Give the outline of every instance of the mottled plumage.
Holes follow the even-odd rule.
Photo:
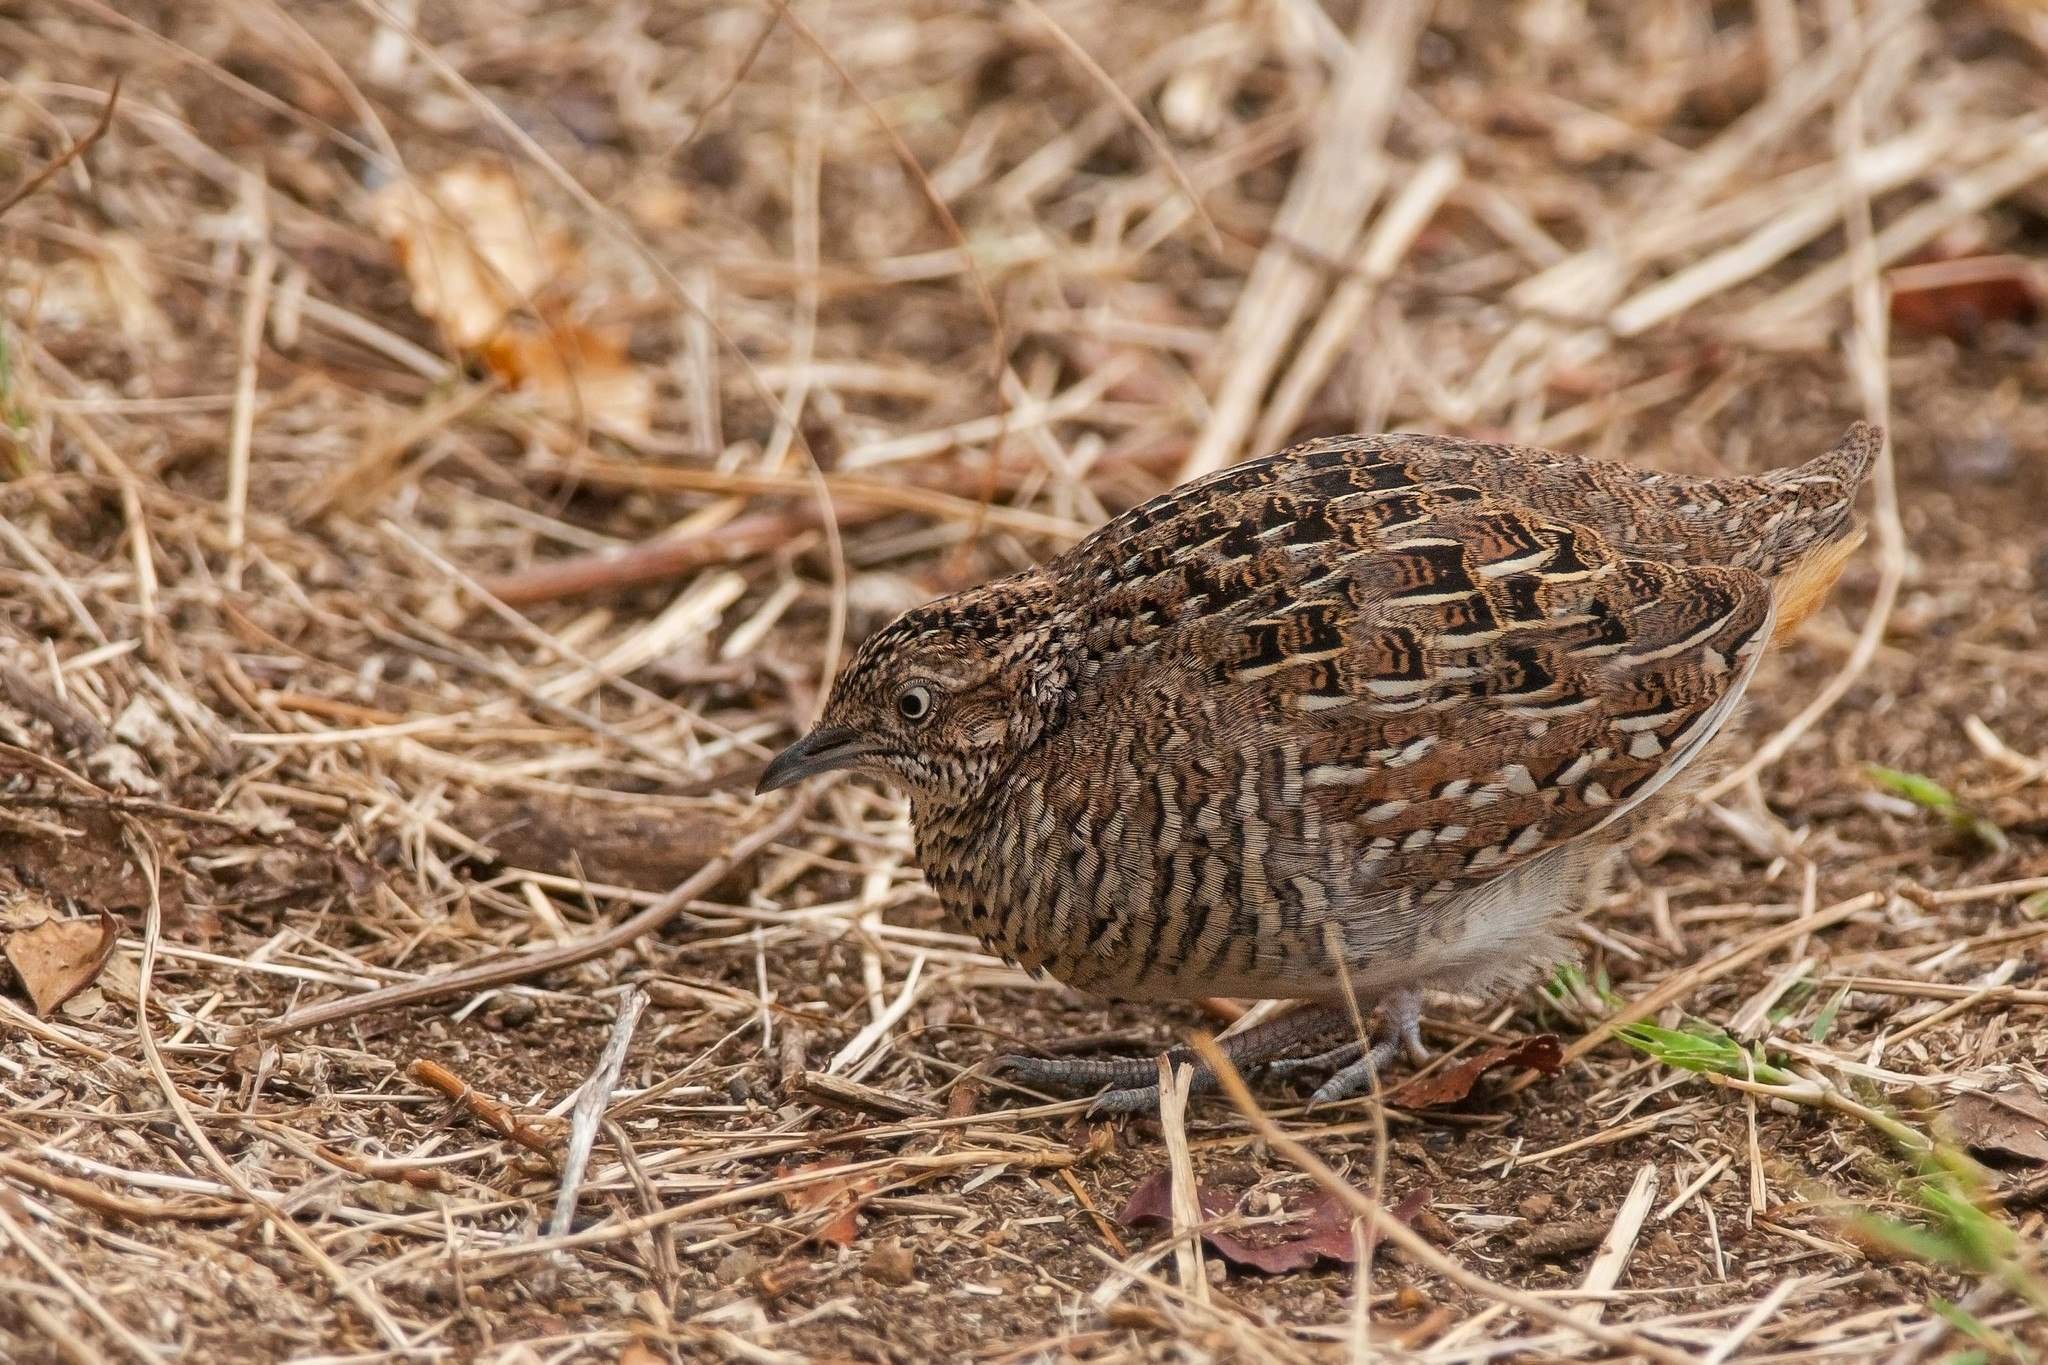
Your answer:
[[[920,863],[949,916],[1004,957],[1088,990],[1140,1000],[1224,996],[1380,1001],[1426,989],[1492,992],[1548,967],[1605,851],[1726,724],[1768,642],[1817,605],[1852,545],[1851,505],[1882,438],[1863,424],[1810,464],[1755,478],[1689,479],[1519,447],[1420,435],[1324,438],[1190,482],[1123,514],[1050,563],[910,611],[864,643],[836,685],[821,726],[770,767],[764,790],[826,768],[854,767],[894,780],[909,793]]]

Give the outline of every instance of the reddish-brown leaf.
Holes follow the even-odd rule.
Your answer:
[[[1481,1076],[1500,1067],[1525,1067],[1553,1075],[1563,1064],[1563,1051],[1555,1035],[1544,1034],[1508,1043],[1498,1044],[1446,1071],[1409,1082],[1394,1092],[1390,1099],[1401,1107],[1411,1109],[1431,1108],[1458,1102],[1468,1097]]]
[[[551,318],[543,325],[515,319],[508,322],[480,347],[485,364],[511,387],[533,392],[551,413],[564,421],[585,422],[640,436],[649,432],[655,387],[651,373],[628,360],[624,335],[617,331],[603,331],[567,319]]]
[[[515,177],[498,165],[482,161],[452,166],[427,181],[396,180],[371,197],[371,215],[405,271],[415,311],[438,322],[450,343],[479,357],[508,387],[529,391],[556,417],[640,436],[649,430],[654,392],[653,375],[628,359],[623,332],[595,327],[565,313],[560,300],[578,294],[585,261],[566,230],[525,196]]]
[[[1891,272],[1891,318],[1902,328],[1940,333],[1960,342],[1973,341],[1987,325],[2002,321],[2030,322],[2040,315],[2044,300],[2043,278],[2029,261],[2012,256],[1986,256],[1925,262]]]
[[[856,1177],[820,1180],[784,1191],[782,1197],[786,1207],[795,1212],[820,1209],[837,1211],[811,1234],[820,1242],[842,1247],[851,1245],[859,1233],[858,1215],[864,1199],[877,1187],[873,1175]],[[845,1164],[842,1160],[828,1159],[795,1167],[779,1166],[776,1174],[781,1177],[835,1168]]]
[[[11,934],[6,942],[6,955],[28,993],[36,1014],[45,1016],[92,983],[104,967],[119,936],[120,921],[102,909],[98,922],[79,920],[47,920]]]
[[[1325,1258],[1349,1265],[1357,1259],[1351,1231],[1353,1216],[1334,1194],[1319,1188],[1293,1190],[1284,1198],[1284,1219],[1231,1231],[1205,1227],[1203,1240],[1230,1264],[1274,1274],[1301,1269]],[[1119,1221],[1129,1226],[1172,1222],[1170,1172],[1162,1170],[1140,1182],[1119,1212]],[[1205,1224],[1217,1222],[1238,1209],[1239,1195],[1197,1182],[1197,1201]],[[1428,1190],[1413,1190],[1390,1211],[1404,1223],[1410,1222],[1429,1202]]]

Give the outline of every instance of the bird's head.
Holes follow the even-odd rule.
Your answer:
[[[812,730],[770,762],[756,789],[767,793],[826,772],[846,770],[892,782],[910,795],[914,808],[943,809],[972,805],[985,797],[1010,764],[1064,714],[1066,679],[1054,652],[1049,586],[1041,575],[1029,572],[912,609],[865,641],[835,682],[822,717]]]

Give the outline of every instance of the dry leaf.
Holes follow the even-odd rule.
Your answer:
[[[1283,1199],[1284,1219],[1231,1231],[1204,1227],[1203,1241],[1230,1263],[1274,1275],[1304,1268],[1323,1258],[1349,1264],[1357,1260],[1357,1246],[1350,1231],[1354,1218],[1343,1202],[1327,1190],[1295,1187]],[[1172,1222],[1171,1173],[1162,1169],[1139,1183],[1118,1214],[1125,1226]],[[1212,1223],[1237,1210],[1240,1199],[1228,1191],[1197,1182],[1197,1201],[1205,1224]],[[1390,1212],[1403,1223],[1410,1223],[1427,1205],[1431,1196],[1426,1189],[1409,1192]]]
[[[117,951],[108,958],[96,982],[97,987],[110,997],[130,1005],[138,1004],[140,985],[139,963],[131,953]]]
[[[2006,321],[2028,323],[2040,316],[2047,291],[2034,265],[2022,258],[2010,256],[1986,256],[1932,261],[1903,267],[1890,273],[1892,319],[1901,327],[1939,333],[1963,343],[1971,342],[1991,323]]]
[[[0,827],[0,864],[24,882],[32,882],[42,895],[57,899],[70,899],[107,910],[140,909],[149,903],[150,887],[126,846],[117,814],[107,809],[79,808],[65,811],[63,823],[70,833],[62,835],[35,828]],[[161,889],[167,918],[182,910],[182,879],[165,877]]]
[[[511,867],[651,891],[666,891],[720,856],[740,831],[740,822],[712,813],[681,823],[667,807],[605,804],[522,795],[518,797],[478,796],[455,806],[446,817],[455,828],[493,849],[500,860]],[[735,869],[708,892],[709,899],[744,899],[755,887],[758,871],[752,867]]]
[[[1544,1034],[1492,1047],[1456,1067],[1438,1074],[1410,1081],[1392,1094],[1390,1101],[1406,1109],[1418,1109],[1436,1107],[1461,1101],[1469,1095],[1483,1074],[1502,1067],[1532,1068],[1544,1074],[1553,1074],[1561,1068],[1563,1061],[1562,1049],[1555,1035]]]
[[[1944,1138],[1970,1149],[2038,1162],[2048,1161],[2048,1101],[2030,1088],[2015,1085],[1994,1092],[1975,1091],[1959,1094],[1940,1121]]]
[[[858,1235],[858,1215],[864,1198],[876,1188],[876,1181],[872,1175],[834,1180],[821,1180],[784,1191],[782,1197],[786,1207],[797,1212],[844,1204],[837,1213],[812,1234],[820,1242],[842,1247],[851,1245]],[[782,1177],[835,1168],[845,1164],[841,1159],[828,1159],[795,1167],[779,1166],[776,1174]]]
[[[565,233],[527,202],[513,176],[497,166],[479,163],[451,168],[425,184],[399,181],[379,191],[371,203],[371,215],[405,270],[415,310],[438,323],[451,344],[478,357],[511,388],[530,392],[555,417],[638,436],[650,430],[654,391],[652,375],[627,361],[623,338],[562,315],[557,301],[572,292],[583,262]]]
[[[111,953],[119,935],[120,921],[103,910],[97,923],[85,920],[48,920],[10,935],[6,944],[6,955],[27,991],[36,1014],[43,1017],[92,984]]]
[[[95,1018],[105,1007],[108,1001],[105,992],[97,985],[92,985],[65,1000],[58,1008],[58,1012],[68,1019],[83,1021]]]
[[[397,181],[376,192],[369,206],[373,220],[398,257],[410,285],[414,310],[438,323],[452,345],[471,351],[493,338],[513,310],[526,302],[573,263],[574,254],[560,230],[539,221],[513,177],[499,166],[477,163],[455,166],[432,178],[424,189],[414,181]]]
[[[640,1341],[632,1341],[622,1348],[616,1365],[667,1365],[667,1357]]]
[[[0,931],[24,929],[57,917],[57,911],[48,899],[33,892],[22,891],[9,898],[0,901]]]
[[[135,749],[124,743],[108,743],[86,756],[86,771],[103,785],[130,795],[150,796],[162,792],[162,785],[151,772],[148,764]]]
[[[915,1255],[897,1236],[884,1239],[873,1246],[862,1266],[862,1273],[867,1277],[880,1283],[899,1287],[908,1285],[915,1280]]]
[[[623,338],[564,320],[546,326],[521,320],[506,325],[481,348],[484,362],[512,388],[534,393],[546,410],[563,421],[607,428],[627,435],[643,436],[650,432],[654,394],[652,375],[627,361]]]

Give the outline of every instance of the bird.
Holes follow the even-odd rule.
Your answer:
[[[1692,477],[1490,441],[1411,433],[1322,437],[1194,479],[1131,508],[1046,562],[909,610],[866,639],[834,682],[816,725],[768,763],[757,787],[764,794],[828,771],[853,771],[906,794],[917,860],[948,922],[1011,963],[1097,995],[1152,1003],[1218,997],[1302,1003],[1221,1043],[1233,1065],[1330,1069],[1312,1104],[1364,1094],[1399,1053],[1426,1060],[1419,1024],[1427,993],[1488,998],[1530,982],[1573,956],[1566,936],[1628,837],[1700,781],[1703,755],[1728,726],[1765,653],[1822,604],[1861,537],[1853,504],[1885,438],[1860,421],[1818,458],[1755,476]],[[1098,1093],[1095,1113],[1139,1113],[1158,1104],[1155,1058],[1007,1056],[996,1065],[1025,1085]],[[1383,1024],[1376,1038],[1358,1028],[1370,1008]]]

